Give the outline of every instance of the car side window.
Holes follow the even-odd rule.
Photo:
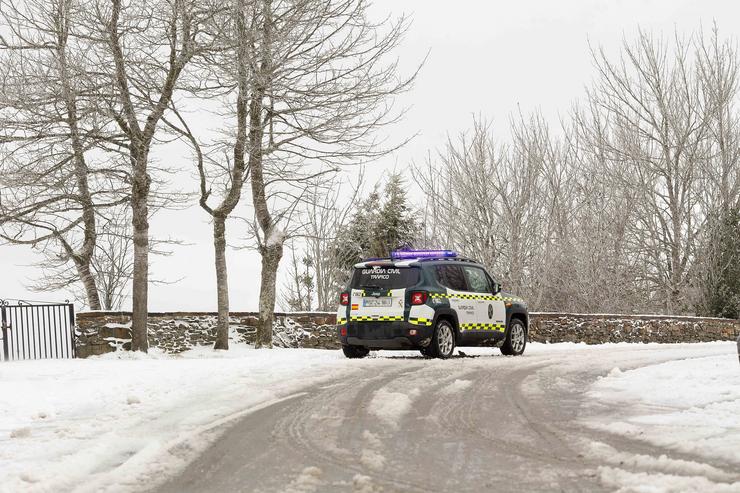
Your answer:
[[[497,294],[497,290],[501,291],[500,290],[500,286],[497,287],[497,282],[493,280],[493,278],[487,273],[486,272],[486,276],[488,280],[491,290],[492,293]]]
[[[447,265],[443,264],[435,266],[435,276],[440,284],[448,288],[459,291],[467,291],[467,286],[465,276],[462,269],[459,265]]]
[[[492,288],[486,274],[481,268],[470,266],[464,266],[464,269],[470,291],[482,293],[492,293]]]

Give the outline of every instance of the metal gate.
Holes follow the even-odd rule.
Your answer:
[[[55,303],[33,304],[22,301],[18,301],[12,304],[0,299],[0,333],[2,348],[0,352],[0,361],[58,358],[75,358],[74,307],[72,303]]]

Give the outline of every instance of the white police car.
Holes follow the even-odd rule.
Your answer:
[[[451,356],[456,346],[496,345],[504,355],[521,355],[526,347],[529,319],[526,304],[519,298],[502,292],[500,287],[479,263],[459,256],[454,252],[445,250],[392,251],[391,258],[369,259],[355,265],[349,286],[340,296],[340,304],[337,311],[337,322],[340,340],[345,355],[350,358],[360,358],[377,349],[419,349],[425,356],[445,358]]]

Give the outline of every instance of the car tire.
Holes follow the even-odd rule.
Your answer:
[[[524,323],[519,319],[513,318],[515,319],[511,319],[504,343],[500,349],[502,354],[509,356],[518,356],[524,353],[527,341],[527,332]]]
[[[344,354],[347,358],[354,359],[362,358],[366,357],[369,353],[369,349],[362,346],[342,345],[342,350]]]
[[[428,349],[430,357],[445,359],[450,357],[454,351],[455,347],[455,331],[453,326],[449,321],[442,319],[437,322],[432,340]]]

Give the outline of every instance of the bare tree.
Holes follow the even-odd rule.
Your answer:
[[[128,211],[118,209],[103,226],[104,232],[100,235],[93,258],[93,268],[101,296],[101,303],[104,310],[119,310],[129,295],[131,282],[133,275],[133,242],[131,233],[131,223]]]
[[[318,310],[328,311],[334,308],[341,285],[346,275],[343,259],[338,259],[339,250],[335,247],[337,242],[344,241],[339,235],[347,226],[351,212],[356,207],[361,191],[360,187],[364,180],[364,169],[361,168],[354,185],[350,183],[343,183],[336,178],[328,182],[328,193],[321,187],[315,186],[310,190],[306,213],[307,217],[305,233],[306,252],[314,259],[314,278]]]
[[[52,267],[43,277],[46,289],[65,287],[71,282],[81,282],[85,301],[92,309],[100,309],[102,305],[93,265],[99,234],[98,219],[126,199],[122,192],[129,176],[116,168],[117,155],[108,150],[107,146],[121,144],[120,135],[104,130],[110,121],[100,107],[102,84],[83,55],[86,41],[72,19],[79,14],[79,6],[68,0],[44,0],[40,2],[14,2],[0,7],[0,18],[7,29],[6,37],[0,37],[0,76],[2,83],[0,98],[0,126],[3,130],[0,145],[4,168],[0,181],[3,186],[0,195],[0,238],[14,244],[25,244],[41,250],[47,259],[43,266]],[[74,273],[71,277],[63,274],[71,263]]]
[[[289,277],[283,288],[281,295],[281,304],[289,310],[302,312],[305,311],[311,311],[313,307],[315,281],[312,273],[316,267],[316,263],[314,259],[304,254],[300,257],[296,256],[297,248],[292,244],[289,268]]]
[[[376,131],[396,121],[401,113],[392,107],[393,97],[408,89],[415,77],[400,78],[395,62],[386,60],[402,38],[406,24],[404,18],[394,22],[375,23],[369,20],[366,0],[299,0],[291,3],[260,0],[254,10],[251,25],[253,30],[247,46],[252,74],[248,107],[249,123],[247,151],[251,195],[255,218],[252,228],[262,260],[259,306],[260,315],[256,347],[271,347],[277,271],[283,252],[283,244],[290,235],[298,206],[306,197],[306,184],[318,177],[333,173],[339,165],[370,159],[388,152],[395,147],[376,140]]]
[[[641,31],[635,44],[624,43],[622,60],[611,62],[601,50],[593,53],[600,80],[589,95],[593,104],[603,111],[609,130],[599,136],[608,150],[607,171],[619,186],[636,191],[633,225],[629,233],[633,250],[645,264],[644,276],[658,291],[664,310],[675,313],[686,309],[685,296],[689,268],[704,221],[701,213],[697,213],[700,206],[698,187],[701,164],[706,157],[704,144],[709,132],[709,116],[702,108],[701,88],[690,60],[688,42],[677,37],[671,51],[664,43]]]
[[[491,132],[491,124],[475,118],[471,133],[462,133],[457,140],[450,139],[434,160],[431,156],[423,167],[415,167],[415,177],[425,195],[425,221],[427,246],[453,248],[486,264],[507,287],[515,292],[528,292],[523,280],[533,278],[529,274],[533,269],[532,261],[536,258],[542,244],[541,211],[545,205],[542,192],[544,160],[550,150],[548,136],[540,118],[535,116],[530,122],[512,125],[516,139],[513,146],[497,144]]]
[[[423,209],[426,215],[424,219],[426,246],[438,248],[454,248],[492,267],[501,253],[503,240],[499,235],[501,231],[496,224],[498,215],[495,191],[490,186],[490,178],[505,159],[505,149],[495,146],[488,123],[475,119],[473,125],[472,134],[462,133],[456,141],[449,137],[443,149],[438,150],[436,156],[429,156],[424,165],[415,167],[414,178],[421,187],[426,201]]]
[[[563,122],[560,136],[553,136],[542,116],[535,114],[526,118],[520,116],[510,121],[511,144],[497,143],[489,123],[476,119],[470,132],[452,140],[422,167],[415,167],[416,178],[424,193],[425,202],[427,246],[453,248],[484,262],[508,291],[525,296],[533,309],[556,310],[601,310],[619,300],[613,293],[625,286],[615,283],[604,287],[604,280],[616,279],[623,271],[613,253],[623,251],[625,243],[618,231],[628,219],[623,217],[622,202],[615,199],[583,142],[579,141],[579,134]],[[615,262],[618,267],[613,275],[605,276]]]
[[[736,104],[740,80],[737,52],[734,43],[720,39],[716,24],[707,37],[701,31],[695,44],[697,71],[702,90],[704,111],[709,115],[709,137],[706,142],[705,159],[701,166],[702,175],[699,191],[702,208],[707,217],[706,227],[699,239],[698,252],[692,271],[693,301],[699,313],[716,315],[733,312],[720,309],[723,301],[729,306],[740,297],[740,293],[728,292],[733,265],[736,255],[733,243],[729,238],[733,233],[732,218],[737,218],[737,211],[740,206],[740,121]]]
[[[211,40],[200,28],[214,16],[214,10],[193,0],[160,0],[143,3],[125,4],[120,0],[94,0],[80,21],[89,27],[89,37],[93,42],[89,55],[97,62],[96,66],[112,89],[114,98],[108,110],[126,141],[124,146],[130,166],[131,183],[130,200],[133,231],[134,259],[132,290],[132,350],[147,352],[148,348],[147,331],[147,315],[149,272],[149,203],[152,180],[149,164],[152,147],[156,142],[158,128],[171,105],[186,67],[193,58],[211,45]]]
[[[226,104],[234,106],[232,113],[235,123],[234,135],[228,137],[228,143],[220,142],[204,151],[203,147],[179,112],[175,111],[177,121],[173,124],[166,120],[168,126],[186,138],[194,150],[199,180],[200,207],[212,217],[217,296],[217,333],[214,348],[226,350],[229,346],[229,293],[226,254],[226,226],[227,220],[240,201],[245,180],[248,176],[245,158],[245,147],[247,143],[249,85],[252,74],[249,56],[249,45],[252,34],[248,27],[255,4],[246,0],[235,0],[217,13],[207,27],[214,38],[219,40],[218,48],[202,53],[204,59],[196,61],[202,69],[198,72],[207,82],[200,80],[187,89],[191,94],[200,98],[227,100]],[[224,156],[223,162],[216,159],[210,154],[220,155],[223,150]],[[208,202],[215,196],[220,199],[215,207]],[[235,102],[228,100],[235,93]]]
[[[584,138],[578,124],[586,120],[584,116],[585,108],[578,108],[574,113],[573,123],[564,131],[565,146],[563,150],[569,177],[561,181],[559,195],[564,198],[550,203],[561,203],[560,212],[556,212],[557,235],[549,243],[548,254],[543,259],[546,282],[540,287],[542,304],[538,305],[540,309],[562,311],[608,312],[639,311],[649,298],[647,292],[639,291],[636,281],[638,271],[627,240],[627,233],[632,222],[635,190],[615,187],[613,181],[604,171],[604,149]]]
[[[695,43],[697,72],[702,94],[701,103],[702,111],[708,116],[708,139],[704,142],[707,147],[704,151],[706,159],[700,164],[704,182],[701,188],[704,192],[702,196],[703,207],[711,213],[727,212],[738,206],[740,198],[740,121],[736,103],[740,86],[739,63],[735,46],[729,41],[720,39],[718,30],[715,25],[708,37],[700,32]]]
[[[727,257],[708,247],[715,241],[706,231],[708,217],[716,224],[738,205],[739,170],[737,97],[738,89],[738,61],[733,44],[719,39],[716,27],[710,35],[661,41],[641,31],[634,43],[624,42],[621,58],[608,58],[602,50],[592,50],[598,77],[585,100],[553,135],[540,115],[511,121],[509,143],[497,142],[486,121],[476,120],[471,131],[451,140],[421,167],[416,167],[416,177],[425,195],[426,246],[452,247],[484,261],[512,291],[526,295],[534,309],[559,310],[688,312],[706,298],[707,286],[696,284],[719,277],[706,270],[712,268],[724,272]]]
[[[99,295],[100,305],[97,309],[108,310],[119,310],[127,298],[133,271],[131,228],[130,219],[127,208],[123,204],[113,209],[106,210],[106,216],[98,218],[99,233],[97,235],[95,250],[90,261],[90,269]],[[36,264],[42,273],[40,277],[30,288],[35,291],[56,291],[67,290],[83,306],[95,309],[88,304],[84,288],[79,289],[80,283],[79,273],[66,259],[64,255],[54,255],[52,249],[48,248],[45,251],[46,259]]]
[[[339,258],[344,250],[336,247],[338,243],[348,241],[342,234],[346,228],[359,199],[360,185],[364,179],[364,169],[361,168],[355,180],[356,185],[341,181],[340,176],[336,175],[326,178],[321,177],[308,186],[302,212],[302,226],[292,241],[290,277],[283,289],[283,304],[291,309],[310,310],[314,305],[318,310],[330,311],[336,303],[337,294],[346,280],[346,259]]]

